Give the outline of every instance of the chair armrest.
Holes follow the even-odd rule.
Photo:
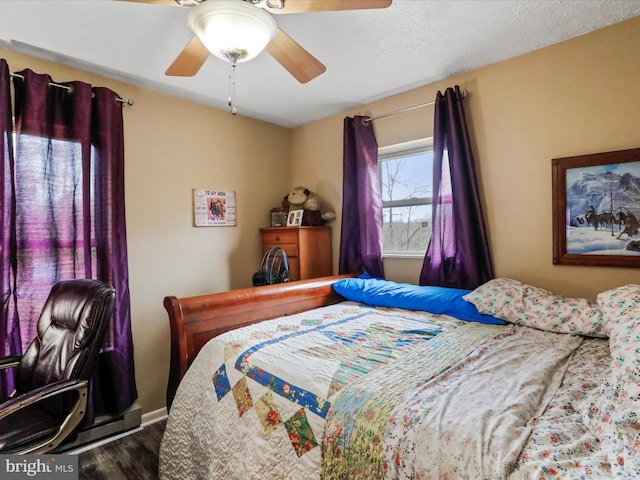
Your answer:
[[[13,368],[18,366],[22,356],[17,355],[15,356],[7,356],[0,358],[0,370],[9,368]]]
[[[57,448],[75,429],[83,419],[86,411],[89,381],[85,380],[72,379],[59,381],[44,386],[4,402],[0,406],[0,420],[28,406],[51,397],[74,391],[78,391],[78,397],[73,407],[61,424],[56,433],[38,443],[26,446],[21,450],[13,453],[30,454],[42,454]]]
[[[49,397],[76,390],[80,397],[85,397],[88,389],[88,380],[81,380],[73,379],[71,380],[64,380],[52,383],[25,393],[24,394],[6,401],[0,404],[0,420],[27,406],[34,404]]]

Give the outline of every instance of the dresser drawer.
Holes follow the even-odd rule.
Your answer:
[[[296,244],[298,241],[298,235],[296,231],[289,230],[277,231],[271,230],[273,231],[262,232],[262,238],[263,244],[277,245],[286,244]]]
[[[297,244],[285,243],[263,243],[263,254],[272,247],[276,246],[280,247],[284,250],[288,257],[298,257],[298,248]]]

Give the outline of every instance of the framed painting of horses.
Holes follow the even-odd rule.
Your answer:
[[[620,267],[640,267],[640,148],[633,149],[552,159],[553,207],[553,263],[563,265],[607,266]]]

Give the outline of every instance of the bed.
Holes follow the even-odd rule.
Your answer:
[[[627,285],[599,294],[596,302],[559,296],[512,279],[494,279],[472,291],[401,284],[377,279],[339,276],[185,298],[167,297],[164,302],[172,329],[172,357],[167,399],[170,412],[160,451],[160,479],[445,479],[640,478],[640,285]]]

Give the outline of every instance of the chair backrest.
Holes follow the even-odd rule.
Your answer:
[[[37,323],[37,336],[28,348],[16,370],[16,395],[59,380],[74,379],[89,379],[92,373],[94,361],[102,345],[105,333],[113,313],[115,298],[115,291],[112,286],[100,281],[88,279],[76,279],[57,282],[52,288]]]

